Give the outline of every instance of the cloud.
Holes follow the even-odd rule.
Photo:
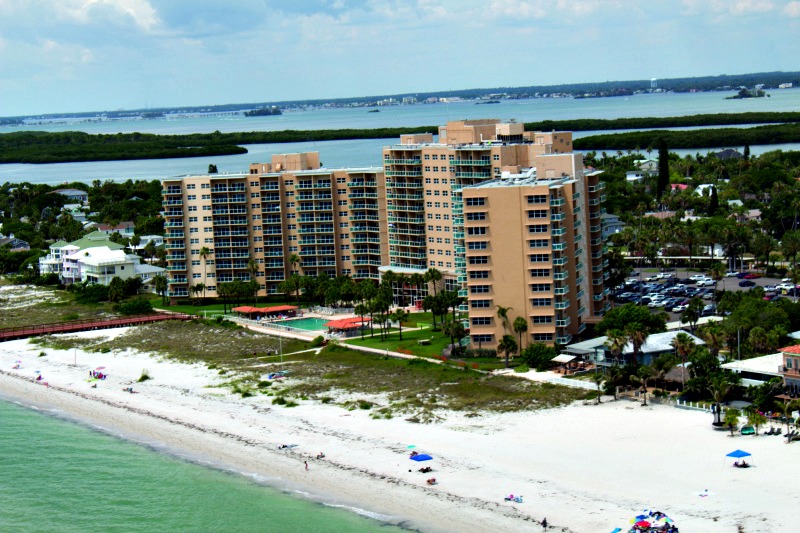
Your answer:
[[[687,15],[702,15],[707,14],[720,15],[745,16],[758,13],[765,13],[773,11],[776,6],[772,1],[768,0],[683,0],[684,9],[683,13]]]
[[[791,17],[800,17],[800,1],[792,1],[785,5],[783,11],[784,14]]]

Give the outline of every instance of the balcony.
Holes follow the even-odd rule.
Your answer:
[[[411,159],[384,159],[384,165],[421,165],[422,163],[421,158],[413,158]]]
[[[389,199],[394,200],[394,199],[401,200],[423,200],[424,197],[422,193],[389,193],[385,196]]]
[[[550,202],[550,206],[553,207],[560,207],[564,205],[566,201],[562,198],[558,199],[551,199]]]
[[[167,200],[163,200],[162,203],[163,206],[179,206],[183,205],[183,203],[182,199],[171,199]]]
[[[418,170],[406,170],[402,171],[394,170],[386,170],[384,174],[388,177],[422,177],[422,170],[420,169]],[[392,187],[397,186],[393,182]]]
[[[563,328],[569,326],[572,320],[568,317],[566,318],[556,320],[555,325],[556,327]]]
[[[476,172],[468,172],[458,171],[454,173],[456,177],[465,178],[488,178],[492,177],[492,173],[490,171]]]
[[[448,161],[449,165],[454,166],[491,166],[492,162],[488,159],[453,159]]]
[[[566,243],[553,243],[552,246],[552,250],[555,251],[564,251],[567,247]]]
[[[557,237],[562,236],[566,234],[566,229],[564,228],[554,228],[551,230],[551,234],[553,237]]]
[[[566,216],[564,213],[552,213],[550,219],[553,222],[559,222],[565,220]]]

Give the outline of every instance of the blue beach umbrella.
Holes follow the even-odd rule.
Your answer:
[[[734,451],[727,454],[726,456],[734,458],[741,458],[749,456],[751,456],[751,454],[745,451],[743,451],[738,449]]]
[[[433,459],[431,455],[425,454],[418,454],[411,457],[410,458],[411,460],[419,462],[431,460]]]

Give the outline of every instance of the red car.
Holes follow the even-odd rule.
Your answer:
[[[742,277],[745,279],[756,279],[760,278],[760,275],[756,273],[749,273]]]

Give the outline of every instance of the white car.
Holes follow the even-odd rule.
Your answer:
[[[725,277],[736,277],[739,273],[736,271],[729,271],[725,273]]]
[[[779,291],[786,290],[791,290],[795,288],[794,284],[785,282],[782,282],[782,283],[776,286],[775,289]]]
[[[684,305],[680,305],[673,307],[672,312],[677,313],[681,313],[685,311],[688,307],[688,304],[682,304]]]
[[[696,281],[697,286],[714,286],[715,283],[714,280],[707,278]]]

